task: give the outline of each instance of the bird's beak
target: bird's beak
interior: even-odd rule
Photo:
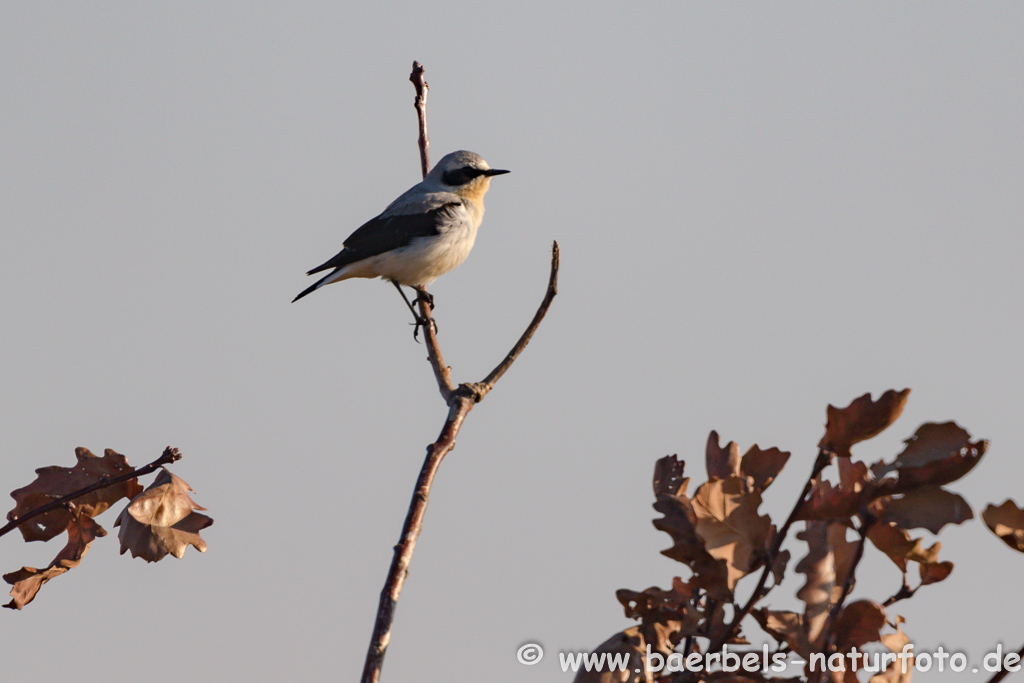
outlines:
[[[505,174],[511,172],[507,170],[494,169],[490,169],[484,172],[484,176],[488,177],[493,176]]]

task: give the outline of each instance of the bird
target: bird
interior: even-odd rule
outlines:
[[[399,196],[378,215],[362,225],[344,241],[342,250],[330,259],[309,271],[307,275],[331,271],[295,297],[293,303],[326,285],[352,278],[380,278],[391,281],[402,295],[419,325],[424,323],[402,289],[402,285],[411,287],[432,306],[433,299],[424,289],[438,278],[461,264],[469,256],[484,214],[483,198],[489,188],[491,178],[510,171],[491,168],[483,158],[472,152],[461,150],[446,154],[421,181]]]

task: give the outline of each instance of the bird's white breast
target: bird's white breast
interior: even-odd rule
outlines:
[[[401,284],[411,286],[426,286],[465,261],[472,249],[484,209],[468,201],[451,212],[451,218],[437,226],[439,234],[415,238],[409,245],[363,260],[346,268],[346,277],[380,277],[394,280]],[[411,202],[404,206],[391,206],[388,210],[395,213],[421,210],[421,202]]]

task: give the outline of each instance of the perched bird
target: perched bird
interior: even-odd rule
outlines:
[[[490,178],[509,171],[493,169],[477,154],[467,151],[455,151],[443,157],[422,181],[403,193],[380,214],[360,227],[345,240],[342,250],[328,261],[309,271],[307,275],[334,269],[294,298],[293,302],[326,285],[351,278],[381,278],[389,280],[398,288],[417,321],[419,317],[399,285],[411,286],[430,300],[425,287],[463,262],[471,252],[484,211],[483,197],[489,188]]]

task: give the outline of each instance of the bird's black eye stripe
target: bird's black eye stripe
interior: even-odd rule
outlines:
[[[467,183],[473,179],[484,174],[484,170],[467,166],[447,171],[442,176],[442,180],[446,185],[453,186],[459,186]]]

